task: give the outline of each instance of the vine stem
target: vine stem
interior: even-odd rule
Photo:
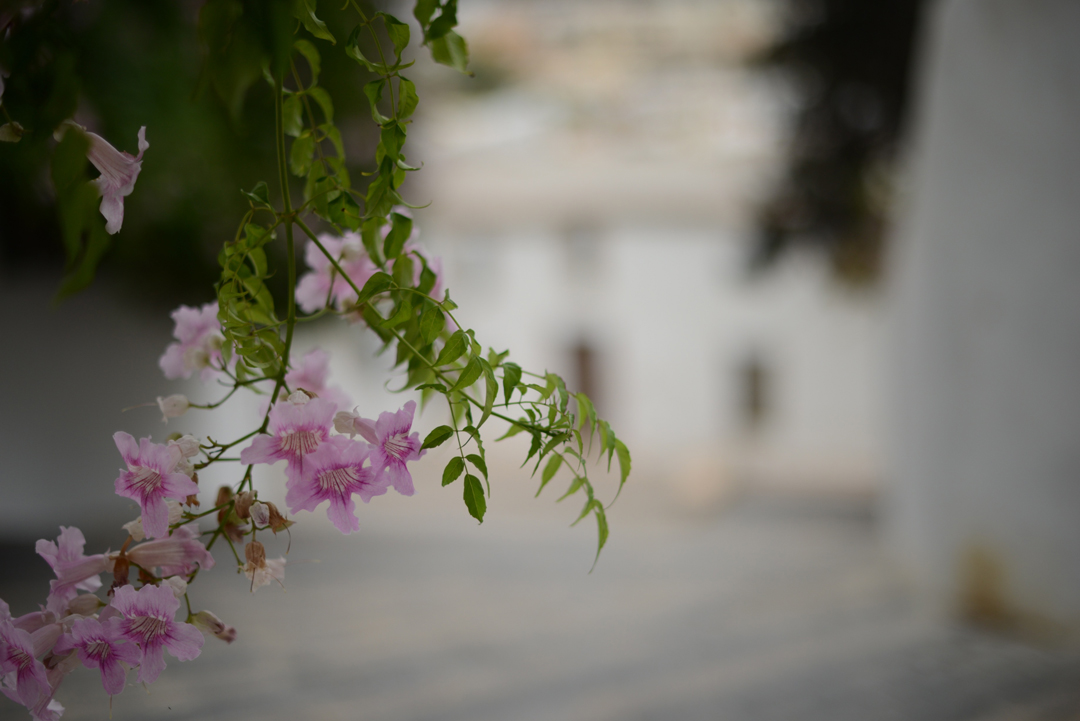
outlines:
[[[288,291],[287,304],[286,335],[281,368],[271,395],[271,407],[285,383],[285,376],[288,370],[290,353],[296,319],[295,289],[296,285],[296,263],[292,225],[295,220],[291,205],[285,150],[285,138],[283,124],[283,89],[281,77],[275,77],[275,112],[277,159],[279,179],[281,188],[283,210],[280,217],[284,221],[286,242]],[[260,432],[265,431],[269,421],[269,409],[261,427]]]

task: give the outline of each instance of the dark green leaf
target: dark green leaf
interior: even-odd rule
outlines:
[[[299,136],[303,131],[304,126],[302,113],[303,113],[301,98],[299,94],[292,94],[285,98],[282,109],[283,130],[288,135],[295,137]]]
[[[620,440],[615,440],[615,452],[618,459],[620,470],[620,478],[619,493],[621,490],[631,472],[631,460],[630,453],[626,445]]]
[[[415,110],[418,104],[418,98],[415,87],[413,82],[403,77],[399,77],[398,119],[403,121],[409,118]]]
[[[413,13],[423,29],[427,29],[430,24],[432,15],[439,5],[438,0],[418,0],[415,4]]]
[[[431,40],[430,45],[433,59],[437,62],[454,68],[460,72],[471,75],[467,68],[469,57],[466,40],[451,30],[440,38]]]
[[[368,82],[364,87],[363,90],[368,99],[372,112],[372,116],[376,123],[382,125],[388,122],[389,118],[381,114],[378,108],[378,104],[381,100],[386,83],[386,79],[379,79]]]
[[[311,71],[311,77],[309,85],[313,86],[317,85],[321,68],[321,60],[320,55],[314,44],[307,40],[302,38],[296,40],[293,45],[294,49],[304,56],[307,61]]]
[[[432,430],[426,437],[421,447],[421,450],[436,447],[440,445],[448,439],[454,434],[454,429],[446,425],[441,425]]]
[[[405,322],[413,316],[413,309],[409,297],[406,295],[401,298],[398,304],[396,312],[385,322],[384,327],[389,328],[395,327]]]
[[[482,523],[486,510],[486,501],[483,488],[478,478],[470,474],[466,474],[465,478],[464,493],[464,500],[471,516],[475,518]]]
[[[410,31],[409,26],[388,13],[380,12],[375,15],[382,17],[385,24],[388,35],[395,48],[395,54],[399,60],[404,49],[408,46],[410,39]]]
[[[299,19],[307,30],[314,36],[336,44],[336,40],[327,28],[326,24],[315,15],[316,0],[295,0],[294,7],[294,16]]]
[[[445,318],[441,310],[432,303],[424,312],[420,320],[420,334],[424,344],[427,345],[431,343],[437,338],[445,325]]]
[[[454,456],[447,464],[443,471],[442,480],[442,486],[447,486],[459,477],[465,469],[465,461],[459,456]]]
[[[511,399],[513,393],[522,376],[522,369],[517,364],[511,363],[506,363],[502,365],[503,371],[503,384],[505,401],[504,405],[508,405]]]
[[[495,377],[494,372],[489,362],[484,359],[480,359],[480,363],[485,379],[485,399],[481,418],[477,426],[482,426],[491,415],[496,400],[498,395],[498,383]]]
[[[304,132],[292,142],[290,153],[290,171],[295,175],[299,177],[305,177],[310,170],[315,147],[314,139],[309,132]]]
[[[388,274],[381,272],[376,272],[364,285],[356,302],[357,305],[368,302],[367,301],[373,296],[389,288],[392,283],[392,279]]]
[[[485,461],[479,454],[468,454],[466,457],[483,475],[486,481],[488,478],[488,472]]]
[[[269,193],[267,184],[263,181],[259,181],[251,191],[240,191],[252,201],[258,204],[269,206]]]
[[[470,356],[468,363],[462,371],[457,381],[450,390],[459,390],[463,391],[467,389],[479,378],[483,371],[482,370],[480,359],[475,356]]]
[[[431,389],[439,392],[444,394],[448,392],[448,390],[443,384],[437,383],[426,383],[421,385],[416,386],[415,390],[420,390]]]
[[[598,547],[596,556],[594,560],[593,568],[595,568],[596,563],[609,535],[609,530],[605,512],[602,504],[597,503],[594,507],[595,515],[597,520],[598,532]]]
[[[462,356],[465,352],[467,344],[467,337],[463,331],[459,330],[453,333],[443,348],[435,362],[436,366],[440,367],[448,365],[452,363]]]
[[[309,89],[305,92],[318,103],[322,111],[327,123],[332,123],[334,111],[331,97],[327,91],[321,87],[316,86]]]

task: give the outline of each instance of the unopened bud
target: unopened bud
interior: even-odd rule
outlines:
[[[297,390],[290,395],[287,400],[292,404],[298,406],[306,405],[310,399],[310,395],[301,390]]]
[[[199,453],[200,447],[198,439],[191,435],[187,434],[169,442],[169,446],[175,446],[180,450],[183,457],[188,458],[194,457]]]
[[[349,434],[351,438],[356,435],[356,430],[354,426],[354,421],[359,417],[357,414],[344,411],[340,411],[335,414],[333,421],[334,427],[337,432],[344,434]]]
[[[183,394],[176,394],[166,397],[158,397],[157,400],[158,405],[163,415],[163,422],[167,422],[169,418],[176,418],[181,416],[187,411],[190,406],[188,399]]]
[[[190,623],[204,633],[214,636],[228,643],[232,643],[237,638],[237,632],[235,628],[224,624],[214,613],[205,610],[191,616]]]
[[[250,516],[253,522],[257,526],[267,526],[270,521],[270,512],[268,507],[265,503],[257,502],[250,507]]]
[[[218,491],[215,502],[215,506],[219,507],[224,506],[233,498],[233,492],[230,486],[221,486]],[[221,508],[217,515],[219,524],[224,522],[229,509],[225,508]]]
[[[182,598],[186,593],[188,584],[186,580],[180,576],[170,576],[162,581],[162,586],[167,586],[171,588],[176,598]]]
[[[113,569],[114,581],[109,593],[111,595],[114,590],[128,584],[129,561],[125,556],[121,555],[115,560]]]
[[[237,516],[242,519],[249,518],[249,510],[255,499],[254,493],[250,491],[243,491],[236,496],[235,501],[235,508]]]
[[[84,616],[88,616],[94,613],[101,607],[105,605],[97,596],[91,593],[78,594],[79,595],[69,603],[68,607],[69,613]]]

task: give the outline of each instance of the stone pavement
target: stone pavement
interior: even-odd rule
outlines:
[[[209,608],[241,631],[232,647],[208,638],[201,658],[184,664],[174,660],[148,693],[132,683],[113,703],[112,718],[188,720],[567,721],[725,720],[738,721],[867,721],[895,719],[926,721],[1060,721],[1080,719],[1080,652],[1043,647],[937,621],[921,613],[876,540],[874,517],[868,505],[745,498],[723,513],[650,524],[612,514],[613,536],[594,573],[588,574],[594,528],[568,530],[549,520],[507,512],[477,528],[456,499],[450,512],[402,513],[396,500],[384,515],[362,507],[362,532],[345,538],[311,522],[295,528],[285,590],[267,587],[252,596],[218,553],[219,567],[199,580],[192,593],[195,608]],[[95,673],[80,669],[66,680],[60,694],[69,721],[109,718],[108,703]],[[15,606],[39,591],[48,575],[32,564],[20,585],[8,574],[0,593]],[[0,719],[29,718],[22,710],[0,698]],[[9,550],[5,566],[21,569]]]

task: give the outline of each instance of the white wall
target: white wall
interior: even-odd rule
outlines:
[[[933,593],[940,609],[968,608],[1008,622],[1050,629],[1061,623],[1080,630],[1080,180],[1080,4],[1070,0],[949,0],[938,5],[930,18],[906,208],[898,236],[891,291],[895,304],[892,332],[894,427],[890,474],[894,483],[889,515],[895,546]]]

